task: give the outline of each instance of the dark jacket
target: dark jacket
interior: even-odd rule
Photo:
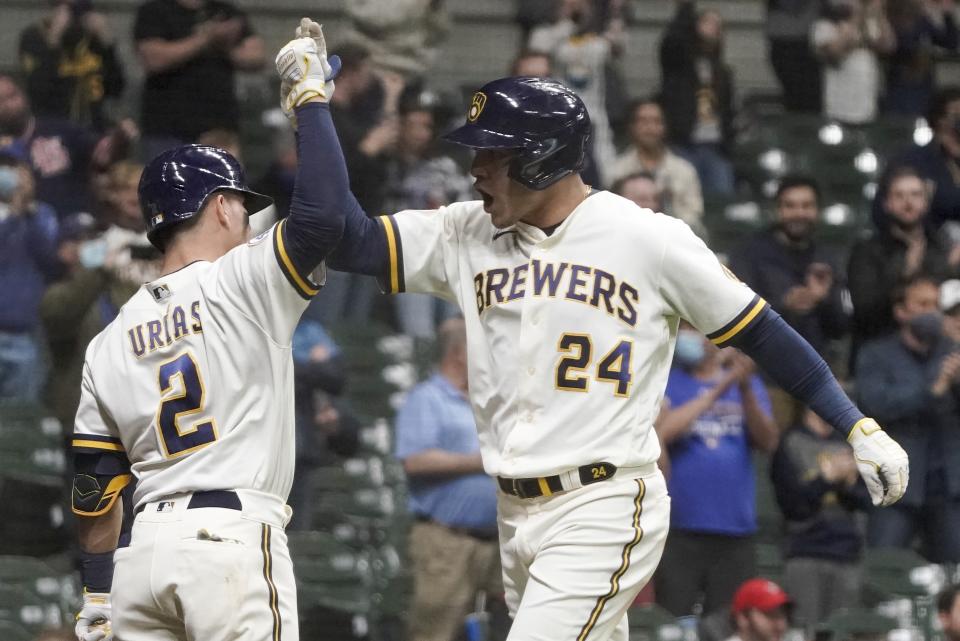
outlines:
[[[960,415],[958,411],[958,391],[956,386],[938,399],[929,390],[938,374],[942,360],[955,346],[943,340],[927,355],[920,355],[908,349],[897,333],[863,344],[857,363],[857,388],[860,406],[866,414],[875,418],[908,454],[910,462],[910,477],[907,489],[901,503],[906,506],[919,506],[924,502],[928,475],[932,470],[943,469],[947,491],[952,498],[960,497]]]
[[[905,243],[889,233],[889,224],[885,224],[870,237],[856,242],[852,248],[847,272],[848,286],[853,304],[853,353],[867,340],[881,336],[896,329],[892,311],[894,290],[903,280],[904,264],[907,247]],[[948,264],[949,249],[939,235],[928,232],[927,246],[920,272],[941,279],[953,277],[958,271]]]
[[[848,318],[843,308],[841,299],[842,285],[840,281],[840,273],[833,260],[814,243],[803,249],[788,247],[777,239],[775,227],[757,233],[732,256],[733,272],[762,297],[802,336],[822,355],[828,340],[842,337],[848,328]],[[834,285],[827,297],[813,310],[807,313],[799,313],[788,311],[782,301],[790,288],[804,285],[809,266],[815,263],[824,263],[833,266]]]
[[[802,425],[798,425],[787,432],[781,440],[771,462],[771,476],[778,504],[786,520],[787,537],[785,554],[787,558],[811,558],[853,563],[859,559],[863,540],[855,519],[855,511],[867,509],[870,505],[869,495],[862,481],[851,487],[845,485],[828,483],[820,474],[819,456],[849,447],[840,433],[833,432],[828,438],[821,437]]]
[[[703,87],[697,68],[699,41],[696,29],[697,10],[694,2],[681,2],[673,19],[668,25],[660,44],[660,62],[662,83],[660,96],[664,112],[667,116],[668,138],[672,143],[683,146],[691,143],[691,137],[696,121],[700,100],[709,99],[720,118],[723,146],[728,150],[733,138],[733,83],[731,70],[722,61],[722,53],[718,51],[708,57],[711,81],[708,86]]]

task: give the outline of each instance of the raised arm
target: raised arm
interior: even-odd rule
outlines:
[[[300,114],[294,112],[296,105],[310,100],[311,96],[324,96],[314,107],[316,113],[311,115],[311,138],[300,142],[301,149],[308,144],[314,148],[308,181],[313,199],[319,206],[318,215],[323,219],[344,218],[343,232],[338,249],[326,258],[329,266],[335,269],[372,275],[381,277],[387,274],[389,258],[387,240],[383,226],[366,215],[351,192],[346,165],[327,102],[334,91],[333,78],[340,62],[334,58],[328,61],[322,33],[317,24],[305,19],[297,34],[308,34],[313,37],[302,37],[288,43],[277,56],[277,67],[284,85],[282,91],[283,107],[288,116],[296,118],[298,128],[302,129]]]

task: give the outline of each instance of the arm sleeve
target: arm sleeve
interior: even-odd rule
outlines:
[[[727,342],[740,349],[754,360],[776,384],[811,408],[822,418],[846,436],[855,424],[864,417],[842,389],[826,363],[814,349],[769,306],[765,306]]]
[[[323,141],[325,137],[335,137],[329,115],[329,105],[318,103],[309,103],[296,109],[297,127],[298,166],[289,214],[280,230],[283,262],[296,286],[308,297],[312,295],[306,276],[313,272],[338,242],[343,232],[344,213],[337,203],[324,198],[324,191],[317,177],[329,175],[331,181],[345,182],[347,177],[342,158],[333,152],[323,153]],[[299,283],[306,283],[307,287],[300,287]]]
[[[724,346],[767,306],[765,302],[721,264],[713,252],[682,222],[664,217],[667,230],[660,269],[660,291],[667,307],[665,313],[686,319],[718,345]]]

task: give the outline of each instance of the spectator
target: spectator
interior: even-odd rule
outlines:
[[[132,123],[126,121],[103,136],[66,121],[37,117],[33,113],[25,94],[14,77],[0,72],[0,147],[12,146],[30,162],[35,178],[37,199],[52,206],[58,215],[63,216],[80,211],[90,211],[92,203],[89,180],[91,171],[102,170],[126,154],[128,145],[137,135]]]
[[[923,555],[934,563],[960,563],[960,496],[960,430],[956,429],[960,417],[958,400],[960,373],[960,355],[955,344],[942,336],[942,318],[938,315],[939,287],[929,276],[917,275],[895,291],[893,310],[898,329],[896,333],[866,343],[857,358],[857,387],[861,407],[878,421],[903,447],[910,458],[911,478],[906,493],[895,506],[871,511],[867,540],[871,547],[911,547],[915,535],[920,535]]]
[[[652,174],[642,171],[629,174],[617,180],[612,187],[613,192],[630,200],[639,206],[655,212],[663,212],[663,198],[661,190]]]
[[[774,221],[770,227],[756,234],[734,253],[731,267],[736,274],[779,312],[817,351],[826,356],[829,340],[841,338],[847,330],[848,319],[841,300],[842,288],[838,271],[832,265],[832,261],[814,240],[819,214],[819,187],[812,178],[799,175],[788,175],[781,180],[776,195]],[[785,428],[800,422],[802,407],[792,396],[776,388],[771,390],[777,424]]]
[[[700,183],[696,169],[686,160],[671,151],[666,142],[667,126],[662,105],[651,99],[639,99],[628,108],[629,132],[631,147],[618,157],[610,173],[615,181],[637,172],[647,172],[653,175],[661,192],[664,212],[685,221],[701,236],[705,233],[703,223],[704,206]]]
[[[317,466],[332,463],[331,458],[352,456],[358,448],[358,432],[356,420],[345,408],[334,401],[341,394],[346,384],[345,364],[339,347],[316,320],[305,318],[297,326],[292,341],[295,381],[296,441],[296,455],[295,480],[289,502],[294,512],[289,527],[293,529],[313,529],[313,509],[316,499],[314,495],[312,477]]]
[[[43,296],[40,311],[51,357],[52,370],[47,392],[48,403],[65,428],[70,430],[79,403],[81,372],[87,346],[91,339],[115,318],[121,306],[146,282],[152,281],[160,275],[160,254],[147,242],[137,191],[142,166],[125,160],[113,166],[107,174],[106,230],[99,233],[83,213],[67,218],[60,238],[59,255],[66,269],[65,277],[49,287]]]
[[[609,168],[615,157],[615,150],[607,112],[607,65],[622,52],[624,37],[624,24],[620,14],[622,2],[608,2],[605,12],[598,11],[599,4],[590,0],[557,0],[557,17],[554,23],[537,27],[531,33],[527,48],[531,51],[543,52],[551,55],[556,76],[577,92],[586,105],[590,115],[592,130],[592,152],[602,183],[610,183]]]
[[[733,171],[728,156],[733,139],[733,76],[723,59],[723,21],[718,13],[710,10],[698,11],[695,0],[678,0],[676,13],[668,25],[660,43],[661,95],[663,109],[668,115],[668,139],[696,168],[703,191],[709,194],[731,194],[733,190]]]
[[[513,61],[510,71],[512,76],[522,76],[546,78],[551,77],[553,74],[551,58],[547,53],[527,50],[522,50]]]
[[[707,616],[728,605],[737,585],[755,573],[753,535],[756,530],[755,485],[751,454],[752,448],[771,453],[777,445],[778,430],[772,418],[766,392],[749,359],[734,350],[721,351],[700,333],[684,325],[677,335],[675,362],[668,379],[663,408],[657,422],[657,432],[668,451],[672,471],[667,485],[672,498],[670,533],[655,580],[656,601],[676,616],[691,615],[701,593],[704,597],[702,612]]]
[[[331,115],[336,125],[350,177],[351,189],[365,212],[382,212],[384,206],[387,160],[389,151],[395,146],[399,130],[396,111],[399,92],[396,86],[382,83],[374,71],[369,50],[355,43],[348,43],[337,48],[336,52],[341,57],[342,67],[336,81],[336,91],[330,101]],[[375,298],[379,289],[374,279],[368,276],[328,270],[326,285],[317,296],[318,304],[309,306],[306,314],[330,328],[340,321],[365,322],[369,319]]]
[[[811,27],[819,14],[820,0],[767,0],[766,34],[768,39],[771,65],[782,89],[783,106],[789,111],[819,113],[821,109],[821,85],[810,80],[821,77],[821,66],[811,47],[810,38]]]
[[[940,289],[940,308],[944,316],[943,323],[944,321],[943,329],[945,336],[954,343],[960,345],[960,280],[952,279],[942,283]]]
[[[857,520],[859,512],[870,507],[869,495],[859,476],[851,449],[842,436],[810,410],[805,408],[801,421],[793,425],[781,440],[771,464],[771,475],[778,504],[786,520],[785,561],[784,585],[795,596],[797,621],[811,631],[837,609],[854,607],[858,604],[861,582],[860,560],[863,542]]]
[[[263,41],[253,31],[245,14],[232,4],[219,0],[146,0],[137,10],[133,33],[137,53],[145,72],[140,121],[144,136],[144,153],[149,159],[168,148],[197,140],[206,130],[218,129],[239,130],[239,105],[234,84],[235,71],[259,70],[266,61]]]
[[[937,617],[940,623],[944,640],[947,641],[960,641],[960,606],[958,606],[960,591],[960,585],[955,584],[947,586],[938,596],[937,601]]]
[[[287,120],[283,119],[282,126],[271,128],[272,152],[272,158],[264,174],[254,186],[254,190],[269,196],[273,199],[277,219],[285,218],[288,214],[293,192],[297,163],[297,153],[295,141],[295,133],[287,124]]]
[[[852,362],[856,362],[856,351],[863,342],[897,329],[893,313],[893,291],[901,283],[922,272],[942,280],[956,273],[959,256],[940,237],[933,234],[925,223],[929,205],[926,186],[919,174],[910,167],[902,167],[891,172],[877,198],[883,203],[876,229],[872,237],[856,242],[851,251],[848,272],[849,288],[853,304],[853,347]]]
[[[734,595],[730,612],[736,633],[726,641],[783,641],[787,629],[793,601],[783,589],[772,581],[760,578],[755,578],[742,583]]]
[[[947,222],[960,222],[960,175],[955,171],[960,159],[960,86],[944,87],[934,95],[926,118],[934,134],[932,140],[923,146],[914,145],[888,162],[888,174],[906,166],[914,168],[932,189],[930,199],[929,226],[937,230]],[[875,205],[874,214],[879,214]]]
[[[450,157],[436,153],[436,115],[440,99],[431,92],[414,87],[400,100],[399,133],[396,147],[389,156],[387,164],[385,211],[402,211],[408,209],[435,209],[456,201],[469,200],[472,192],[472,181]],[[404,294],[393,299],[400,332],[417,338],[433,340],[437,323],[457,313],[457,307],[447,302],[427,294]]]
[[[243,157],[239,135],[237,131],[223,128],[216,128],[207,131],[199,135],[195,142],[199,144],[207,145],[217,147],[228,152],[242,163]]]
[[[876,118],[880,85],[880,56],[891,53],[896,45],[895,35],[884,11],[884,0],[827,0],[823,15],[814,24],[811,37],[816,53],[824,63],[823,72],[823,112],[825,116],[850,124],[861,124],[871,122]]]
[[[54,210],[35,199],[33,177],[26,159],[15,150],[8,148],[0,150],[0,289],[5,303],[0,308],[0,398],[12,398],[38,402],[44,382],[44,365],[39,334],[39,305],[47,284],[60,274],[57,252],[58,223]]]
[[[351,0],[345,4],[346,13],[353,29],[348,37],[370,51],[373,64],[377,69],[404,77],[422,77],[433,65],[437,58],[439,46],[447,36],[450,26],[445,0],[393,0],[386,2],[379,0]]]
[[[26,80],[26,90],[34,110],[41,116],[70,120],[81,127],[102,131],[110,124],[105,104],[108,99],[119,97],[124,87],[124,78],[108,21],[104,15],[94,10],[92,0],[48,0],[51,10],[39,21],[21,32],[19,44],[19,57],[21,70]]]
[[[411,391],[396,420],[396,455],[402,462],[409,480],[410,509],[416,519],[410,534],[410,550],[414,587],[408,622],[411,639],[445,641],[456,638],[479,590],[499,597],[503,594],[497,545],[496,488],[492,478],[484,474],[474,419],[467,395],[466,329],[463,319],[450,319],[439,330],[438,348],[440,359],[437,373]]]
[[[934,59],[938,48],[956,50],[960,41],[954,14],[956,0],[888,0],[886,4],[889,19],[895,33],[896,47],[886,62],[886,81],[885,112],[915,117],[925,116],[934,88]]]

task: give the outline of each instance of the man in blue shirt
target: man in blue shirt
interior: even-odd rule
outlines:
[[[39,312],[40,302],[47,285],[60,274],[60,265],[57,257],[58,224],[55,212],[45,204],[34,199],[34,179],[26,158],[11,148],[0,149],[0,292],[5,302],[0,308],[0,398],[38,401],[44,382],[42,351],[37,336],[40,325]]]
[[[670,533],[655,581],[657,602],[677,616],[689,615],[702,594],[705,615],[728,606],[737,586],[754,575],[754,549],[752,536],[756,529],[754,474],[751,459],[751,447],[770,452],[776,448],[779,436],[764,386],[755,374],[752,360],[732,350],[721,351],[697,331],[684,324],[678,333],[674,365],[668,378],[664,407],[655,427],[671,459],[668,490],[672,498]]]
[[[443,322],[438,332],[439,365],[436,373],[411,391],[396,420],[396,455],[402,462],[409,479],[410,509],[416,520],[410,535],[410,547],[413,564],[414,592],[409,621],[410,638],[419,641],[449,641],[457,636],[479,590],[499,597],[502,593],[497,535],[495,486],[492,478],[484,474],[475,422],[467,394],[467,343],[465,326],[462,317]]]

